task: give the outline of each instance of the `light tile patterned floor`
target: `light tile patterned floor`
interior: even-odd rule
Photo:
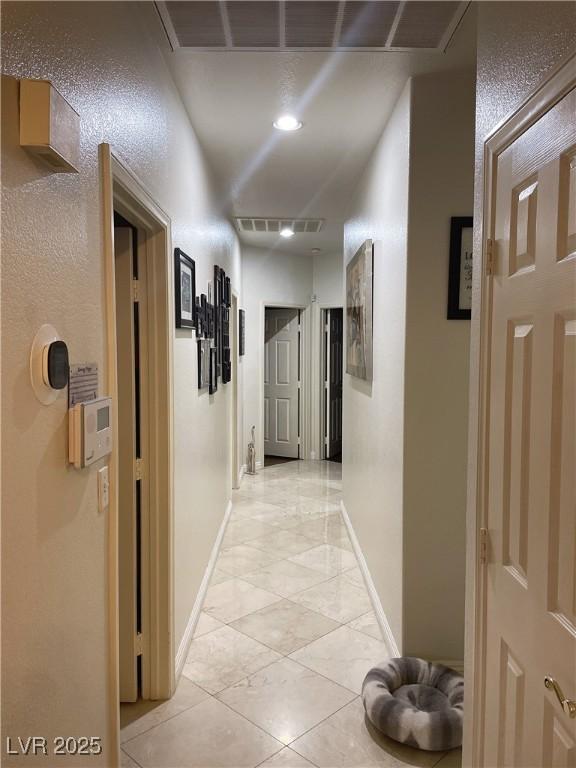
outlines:
[[[125,768],[207,768],[212,765],[233,768],[350,768],[418,766],[445,768],[460,765],[460,753],[425,753],[383,738],[366,722],[359,694],[363,677],[371,666],[385,658],[386,651],[340,511],[341,465],[328,462],[292,462],[268,467],[253,477],[245,476],[240,490],[233,495],[234,508],[176,695],[168,703],[144,702],[122,707],[122,758]]]

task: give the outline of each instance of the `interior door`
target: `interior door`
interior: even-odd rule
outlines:
[[[135,240],[135,230],[128,226],[116,226],[115,231],[115,265],[118,401],[118,451],[119,465],[118,498],[119,596],[119,634],[120,702],[132,702],[137,700],[139,691],[138,658],[142,650],[141,644],[142,618],[140,590],[141,586],[142,506],[143,501],[141,467],[142,445],[141,415],[142,393],[140,370],[140,327],[143,311],[136,288],[141,283],[138,279],[138,259]]]
[[[495,260],[492,279],[491,338],[489,351],[486,482],[488,545],[485,590],[485,686],[483,760],[484,766],[539,766],[576,766],[576,720],[570,715],[568,703],[562,705],[549,678],[555,679],[567,698],[576,700],[576,451],[576,93],[573,89],[494,158],[491,208]]]
[[[264,386],[264,450],[266,455],[298,458],[299,452],[299,310],[290,308],[266,308],[265,313]]]
[[[342,400],[343,346],[343,310],[338,308],[327,310],[327,324],[328,330],[326,364],[326,459],[336,456],[342,452]]]

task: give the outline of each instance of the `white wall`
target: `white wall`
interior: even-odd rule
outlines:
[[[80,471],[67,467],[67,423],[65,395],[48,408],[39,404],[32,392],[27,369],[31,340],[42,323],[54,324],[68,344],[72,362],[98,361],[101,382],[105,382],[104,285],[97,144],[108,141],[171,217],[173,241],[196,260],[198,286],[203,287],[217,262],[231,275],[233,286],[240,289],[240,255],[234,231],[218,210],[210,173],[161,54],[145,20],[155,9],[132,3],[2,3],[3,72],[11,77],[49,78],[81,115],[81,167],[79,175],[53,175],[18,147],[17,82],[3,77],[2,186],[3,333],[2,338],[3,674],[3,733],[17,735],[93,734],[102,736],[105,751],[101,757],[72,757],[64,763],[111,766],[112,721],[109,717],[109,660],[107,650],[107,517],[97,512],[96,473],[99,465]],[[196,390],[196,343],[191,331],[178,331],[174,340],[175,464],[175,645],[180,641],[230,494],[229,431],[229,394],[223,386],[213,398]]]
[[[305,335],[304,352],[310,358],[304,368],[309,380],[304,382],[307,404],[305,414],[308,438],[305,448],[309,458],[319,458],[319,369],[316,364],[320,359],[320,306],[343,306],[343,283],[342,258],[340,254],[293,255],[246,246],[242,246],[243,307],[246,311],[246,354],[242,360],[244,390],[245,394],[243,411],[244,437],[241,455],[245,463],[251,427],[256,424],[257,440],[257,462],[263,462],[263,354],[264,304],[295,305],[304,308],[302,316]],[[317,299],[312,303],[313,294]]]
[[[474,72],[456,72],[417,77],[407,84],[355,195],[353,212],[345,226],[345,261],[349,260],[366,237],[374,239],[374,373],[371,385],[346,374],[344,386],[343,480],[344,502],[356,532],[398,648],[405,654],[462,662],[463,657],[465,544],[466,446],[469,322],[446,320],[450,216],[471,215],[473,188]]]
[[[246,353],[242,361],[243,371],[244,401],[244,433],[243,454],[245,462],[251,427],[256,425],[257,443],[257,462],[263,462],[263,355],[264,309],[265,304],[295,305],[305,308],[305,312],[309,313],[313,282],[313,259],[305,255],[290,255],[252,247],[242,246],[242,305],[246,312]]]
[[[404,364],[406,297],[406,267],[408,240],[408,187],[411,85],[408,81],[388,122],[359,187],[353,197],[353,209],[344,229],[344,263],[348,262],[365,239],[370,238],[375,242],[374,265],[374,372],[372,385],[345,373],[343,392],[343,478],[344,502],[366,558],[386,615],[397,643],[402,645],[403,500]]]
[[[475,75],[473,71],[418,76],[412,80],[412,97],[406,342],[404,492],[404,654],[462,662],[464,651],[464,585],[465,563],[466,456],[470,320],[446,320],[449,261],[450,216],[472,216],[473,184]]]
[[[316,296],[316,300],[319,305],[343,306],[344,296],[343,269],[342,253],[324,253],[314,255],[313,260],[313,287],[312,291]]]

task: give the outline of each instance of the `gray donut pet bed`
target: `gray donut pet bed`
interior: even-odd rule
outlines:
[[[363,683],[362,694],[365,711],[370,722],[380,731],[390,738],[410,746],[432,751],[449,750],[462,745],[464,679],[459,673],[445,666],[410,657],[391,658],[370,670]]]

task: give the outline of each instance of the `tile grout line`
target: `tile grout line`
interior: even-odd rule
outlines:
[[[358,567],[357,559],[354,555],[356,561],[355,565],[332,574],[327,574],[313,568],[297,563],[292,563],[324,578],[311,586],[298,590],[287,597],[272,590],[260,587],[263,591],[267,591],[272,596],[278,597],[277,601],[236,618],[229,621],[225,621],[205,611],[203,605],[200,612],[221,622],[223,626],[229,627],[249,639],[278,654],[280,658],[249,674],[232,684],[215,693],[208,691],[198,683],[186,676],[190,681],[206,694],[205,698],[187,707],[145,730],[121,744],[121,748],[136,764],[141,765],[123,748],[136,739],[196,707],[203,702],[213,699],[225,706],[237,716],[249,723],[270,738],[274,739],[280,746],[278,750],[256,765],[262,765],[285,749],[291,749],[296,754],[304,758],[313,766],[317,768],[316,764],[291,747],[293,743],[322,724],[358,698],[358,694],[340,683],[290,657],[291,654],[304,649],[308,646],[346,626],[351,630],[370,638],[376,639],[366,633],[348,626],[350,622],[365,615],[366,611],[349,619],[345,622],[341,621],[291,599],[309,590],[325,584],[335,579],[344,577],[346,573]],[[244,681],[285,659],[300,667],[320,677],[350,694],[352,698],[336,710],[320,720],[295,738],[287,744],[282,743],[278,738],[218,697],[226,691]],[[303,645],[284,653],[249,635],[241,629],[232,626],[232,624],[275,605],[281,601],[286,601],[328,620],[334,622],[336,626],[322,633],[315,638],[308,641]],[[337,544],[322,539],[313,542],[311,547],[301,552],[281,557],[269,564],[271,566],[281,562],[292,562],[290,558],[309,551],[319,546],[328,545],[350,552]],[[229,573],[224,567],[220,566],[224,574],[231,577],[220,583],[226,583],[231,580],[235,579],[251,586],[257,587],[243,577],[254,575],[264,570],[269,566],[262,566],[242,574]],[[315,513],[312,519],[303,517],[301,522],[296,523],[293,528],[298,527],[303,524],[329,518],[336,514],[342,523],[342,516],[340,510],[327,510]],[[342,490],[338,489],[329,494],[309,497],[305,495],[298,500],[304,503],[337,504],[327,497],[340,494]],[[250,546],[252,542],[260,537],[243,541],[234,542],[230,547],[225,548],[221,546],[216,565],[218,565],[222,552],[235,546],[245,545]],[[282,505],[259,497],[254,499],[254,503],[264,503],[276,506],[281,509],[291,505]],[[223,628],[221,627],[192,639],[199,639]],[[267,550],[253,547],[266,554],[272,556]],[[279,531],[290,531],[291,527],[287,529],[276,526]],[[313,540],[307,537],[304,533],[297,533],[312,542]],[[249,517],[240,519],[255,519],[250,515]],[[354,586],[358,586],[353,582],[348,582]],[[265,520],[259,522],[267,524]],[[314,479],[311,474],[310,480]]]
[[[141,764],[132,757],[129,753],[124,750],[123,749],[121,744],[120,749],[120,753],[124,752],[125,755],[130,758],[130,760],[134,762],[138,767],[138,768],[142,768]],[[121,759],[122,762],[122,755],[120,755]]]

